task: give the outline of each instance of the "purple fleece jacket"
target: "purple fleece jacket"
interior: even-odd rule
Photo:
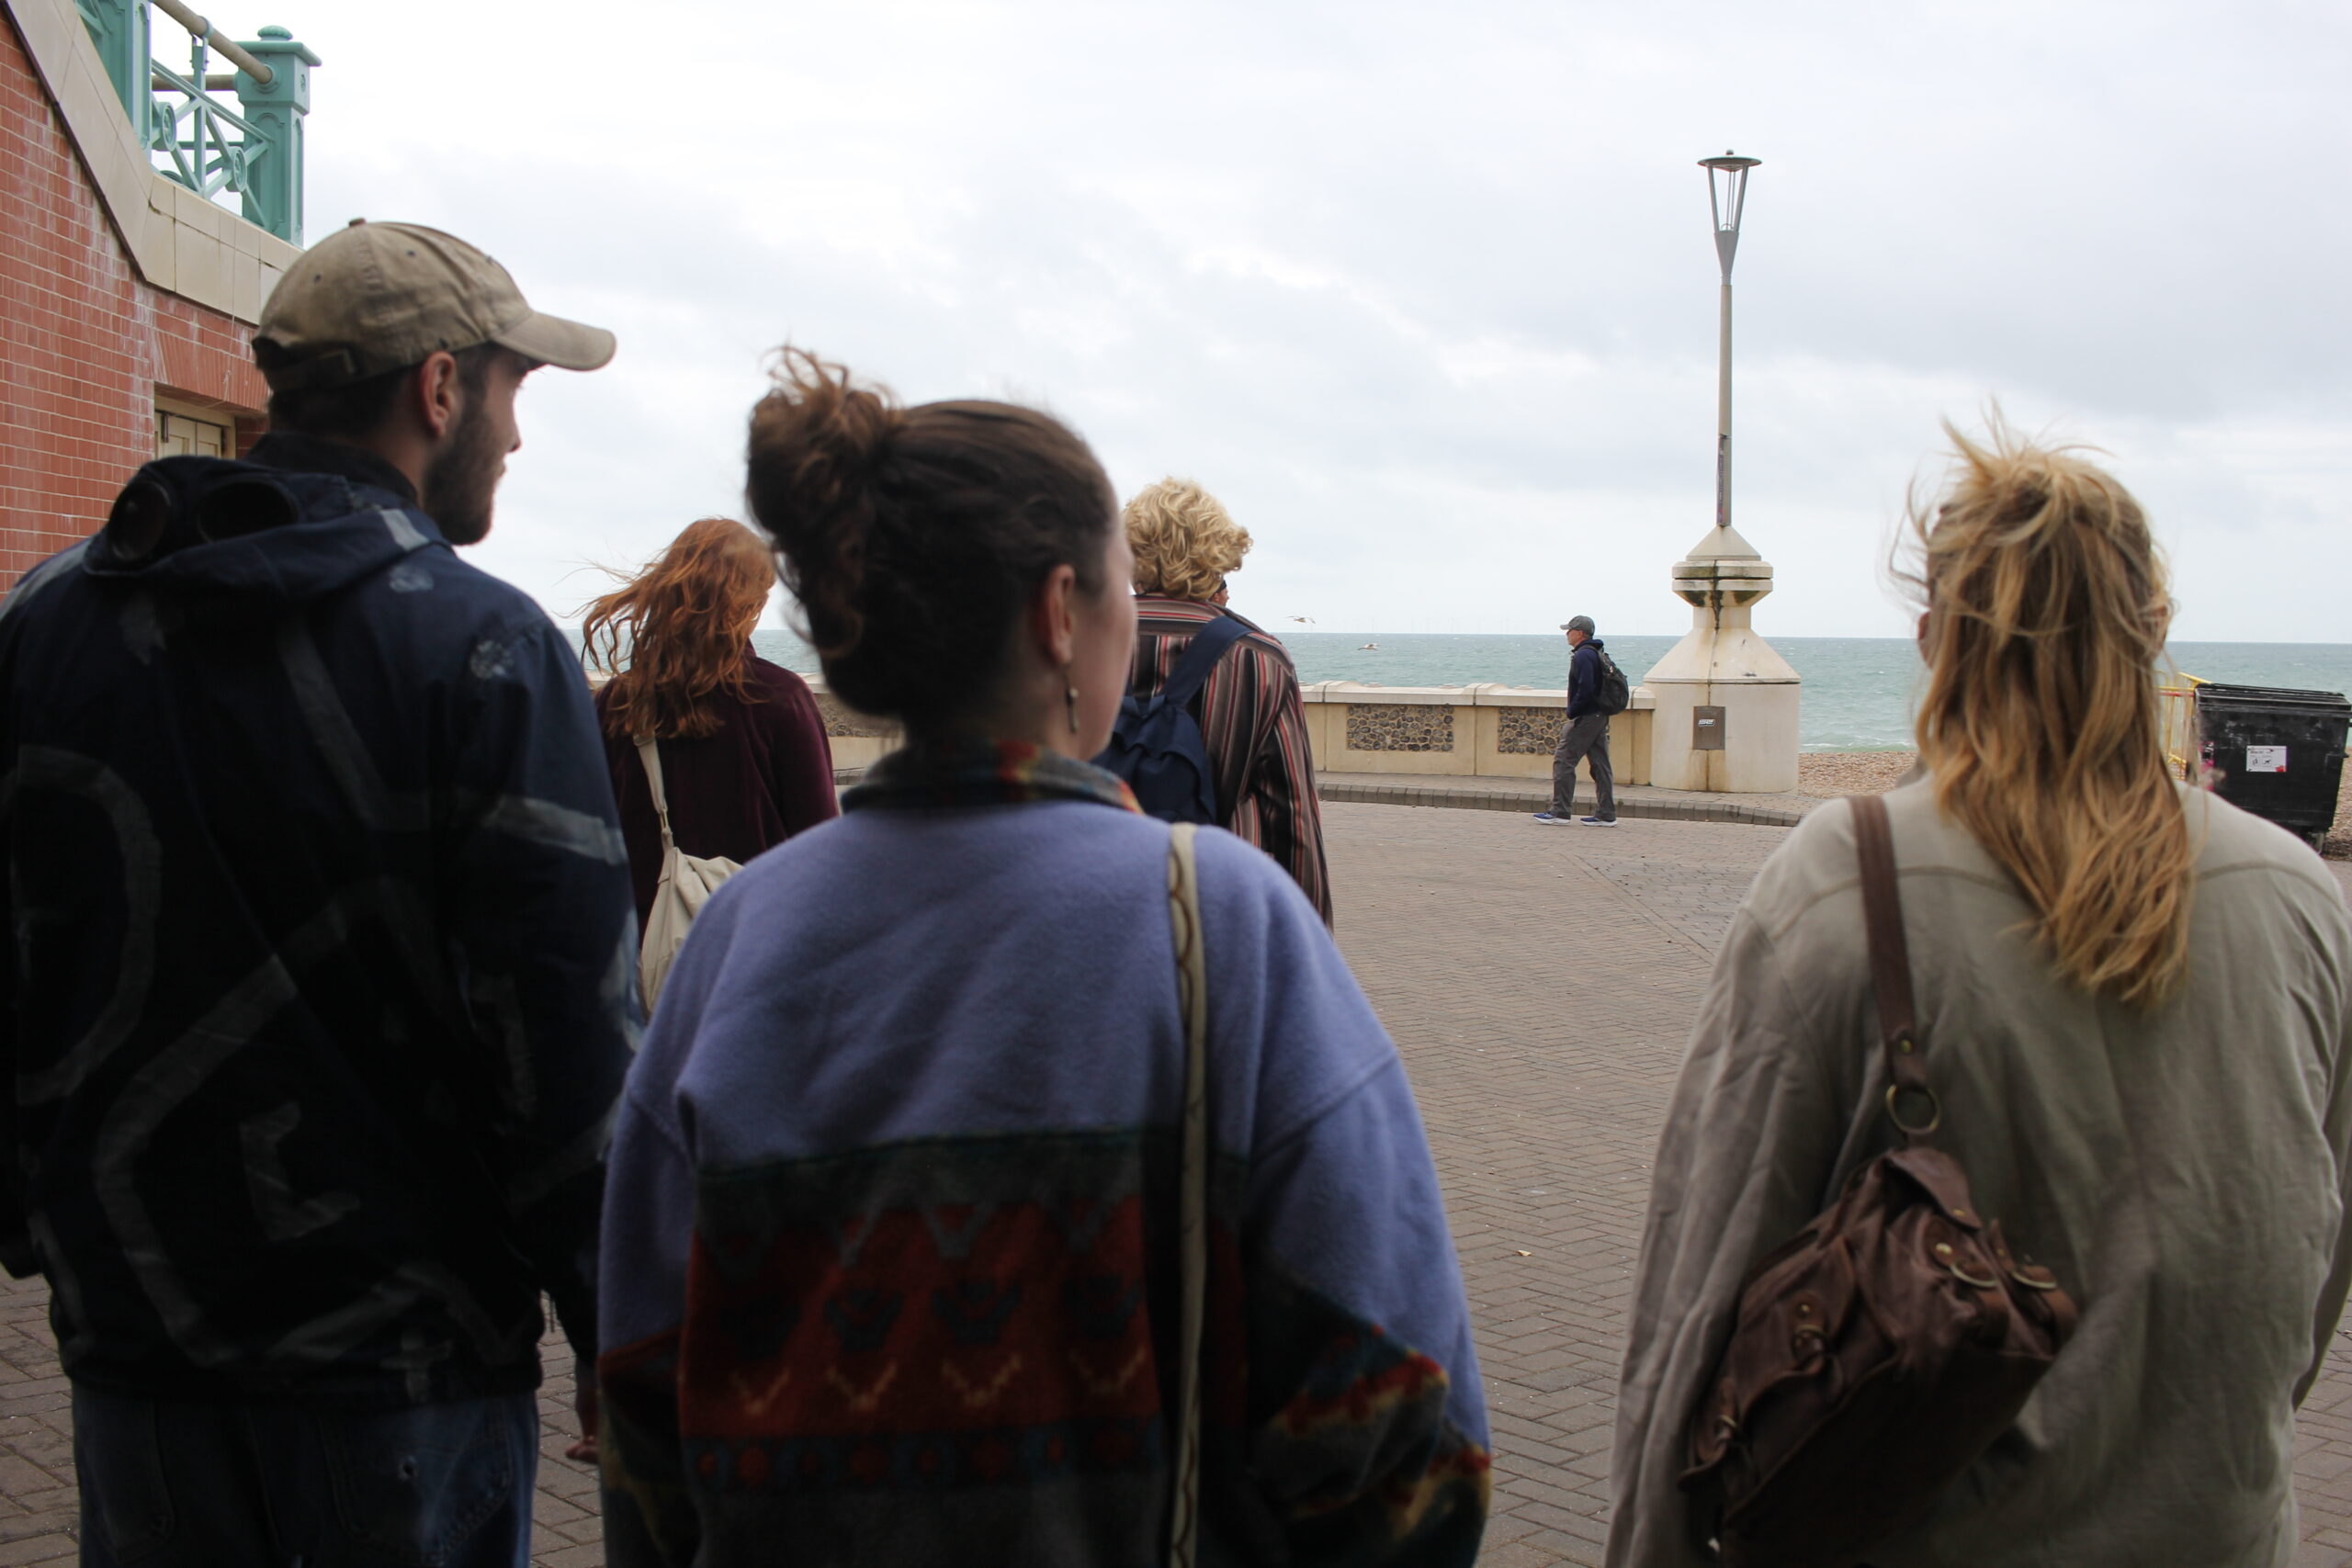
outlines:
[[[703,913],[673,971],[620,1106],[606,1192],[602,1292],[610,1536],[616,1563],[759,1561],[782,1538],[802,1562],[1152,1562],[1163,1549],[1179,1280],[1173,1235],[1182,1043],[1167,894],[1168,827],[1100,804],[1064,800],[937,809],[865,808],[795,838],[729,880]],[[1487,1425],[1462,1283],[1420,1120],[1399,1058],[1313,909],[1274,863],[1225,832],[1204,829],[1197,841],[1210,1009],[1211,1266],[1204,1367],[1204,1562],[1471,1563],[1487,1509]]]

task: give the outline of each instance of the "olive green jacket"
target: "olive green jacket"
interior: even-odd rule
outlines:
[[[1927,1521],[1871,1554],[1872,1568],[2287,1564],[2295,1553],[2294,1414],[2333,1337],[2352,1263],[2345,1185],[2352,1161],[2352,1096],[2342,1052],[2352,1034],[2352,921],[2333,874],[2301,840],[2202,792],[2184,792],[2199,852],[2188,978],[2171,1001],[2143,1016],[2062,984],[2036,948],[2028,904],[1969,834],[1943,819],[1924,781],[1888,795],[1927,1066],[1945,1116],[1937,1141],[1965,1166],[1981,1211],[2001,1220],[2013,1248],[2053,1269],[2081,1307],[2081,1324],[2015,1425],[1948,1493]],[[1801,1228],[1858,1168],[1892,1144],[1867,964],[1851,810],[1833,804],[1809,817],[1766,864],[1733,923],[1702,1004],[1659,1148],[1620,1394],[1610,1568],[1666,1568],[1713,1562],[1702,1522],[1679,1488],[1688,1417],[1727,1337],[1737,1286],[1754,1260]]]

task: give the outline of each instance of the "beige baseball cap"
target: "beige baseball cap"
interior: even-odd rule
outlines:
[[[610,332],[533,310],[504,267],[484,253],[448,233],[412,223],[355,221],[311,247],[281,277],[265,303],[254,340],[255,361],[273,389],[290,390],[334,387],[419,364],[433,354],[495,343],[540,363],[580,371],[598,369],[612,359],[616,342]]]

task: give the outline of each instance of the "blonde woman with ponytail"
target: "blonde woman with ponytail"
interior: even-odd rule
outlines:
[[[2335,881],[2301,841],[2171,776],[2161,741],[2155,681],[2170,613],[2165,570],[2141,507],[2113,478],[2073,451],[2035,446],[1998,428],[1984,442],[1954,435],[1955,474],[1937,505],[1914,508],[1907,545],[1928,681],[1917,720],[1920,772],[1886,797],[1926,1066],[1943,1119],[1934,1140],[1970,1173],[1977,1205],[2080,1303],[2081,1324],[2016,1421],[1916,1526],[1871,1552],[1871,1568],[1947,1564],[2267,1568],[2290,1562],[2299,1544],[2291,1482],[2297,1406],[2325,1357],[2352,1268],[2345,1198],[2352,1113],[2342,1054],[2352,1031],[2352,927]],[[1658,1154],[1619,1406],[1610,1564],[1672,1568],[1715,1562],[1702,1506],[1680,1489],[1690,1417],[1726,1339],[1741,1280],[1894,1142],[1868,968],[1852,812],[1834,804],[1813,814],[1765,865],[1728,933],[1692,1039]]]

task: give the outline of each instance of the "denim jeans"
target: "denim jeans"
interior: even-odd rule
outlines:
[[[85,1568],[207,1568],[230,1563],[301,1568],[527,1568],[537,1446],[536,1397],[525,1394],[390,1410],[348,1411],[296,1404],[174,1403],[107,1393],[76,1384],[72,1394]]]

